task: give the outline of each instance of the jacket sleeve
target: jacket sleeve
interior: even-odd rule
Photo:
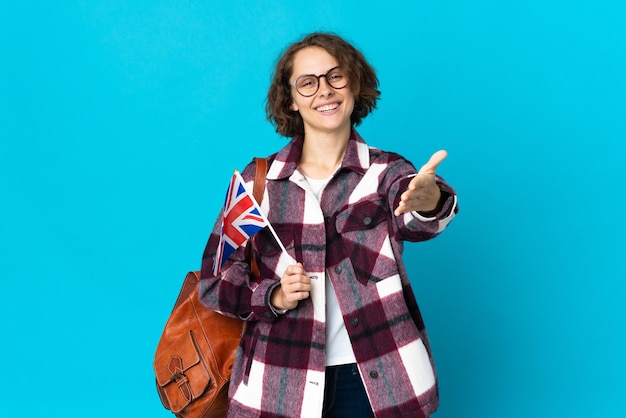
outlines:
[[[213,273],[213,266],[220,239],[222,212],[220,212],[210,235],[202,257],[201,276],[198,292],[201,303],[209,308],[228,316],[235,317],[248,321],[256,320],[269,322],[273,321],[278,317],[277,313],[270,305],[269,300],[271,293],[279,284],[275,279],[256,277],[252,274],[249,260],[247,255],[251,253],[246,247],[251,243],[250,239],[234,251],[222,267],[219,277],[215,277]],[[252,181],[253,175],[253,166],[249,166],[241,173],[247,183]]]
[[[402,193],[406,191],[411,179],[418,171],[408,161],[400,159],[392,164],[397,166],[389,170],[382,183],[383,187],[387,194],[387,200],[390,205],[389,209],[394,221],[394,230],[398,239],[408,241],[423,241],[433,238],[443,231],[458,212],[457,195],[454,189],[440,176],[436,176],[436,181],[442,193],[437,212],[432,216],[425,216],[415,211],[405,213],[399,216],[393,215],[394,209],[398,207]]]

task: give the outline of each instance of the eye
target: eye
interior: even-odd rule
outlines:
[[[338,81],[342,80],[344,76],[343,75],[342,73],[337,71],[338,72],[334,72],[329,75],[330,80],[334,81]]]
[[[317,79],[313,77],[303,77],[299,79],[297,83],[297,87],[300,89],[310,89],[315,88],[315,87],[317,83]]]

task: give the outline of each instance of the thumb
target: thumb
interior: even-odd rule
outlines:
[[[419,171],[420,174],[424,173],[428,174],[432,174],[434,175],[438,166],[447,156],[447,151],[443,150],[439,150],[432,155],[428,162],[421,167]]]

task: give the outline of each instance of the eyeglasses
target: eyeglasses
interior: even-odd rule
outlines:
[[[332,68],[325,74],[320,75],[306,74],[298,77],[295,82],[290,83],[291,86],[295,87],[299,94],[305,97],[313,96],[319,90],[320,80],[323,76],[329,86],[335,89],[343,89],[348,83],[347,77],[341,69],[337,65],[337,67]]]

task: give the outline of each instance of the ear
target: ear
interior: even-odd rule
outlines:
[[[299,108],[298,107],[295,103],[295,102],[292,101],[291,106],[290,104],[290,109],[294,111],[294,112],[298,112]]]

